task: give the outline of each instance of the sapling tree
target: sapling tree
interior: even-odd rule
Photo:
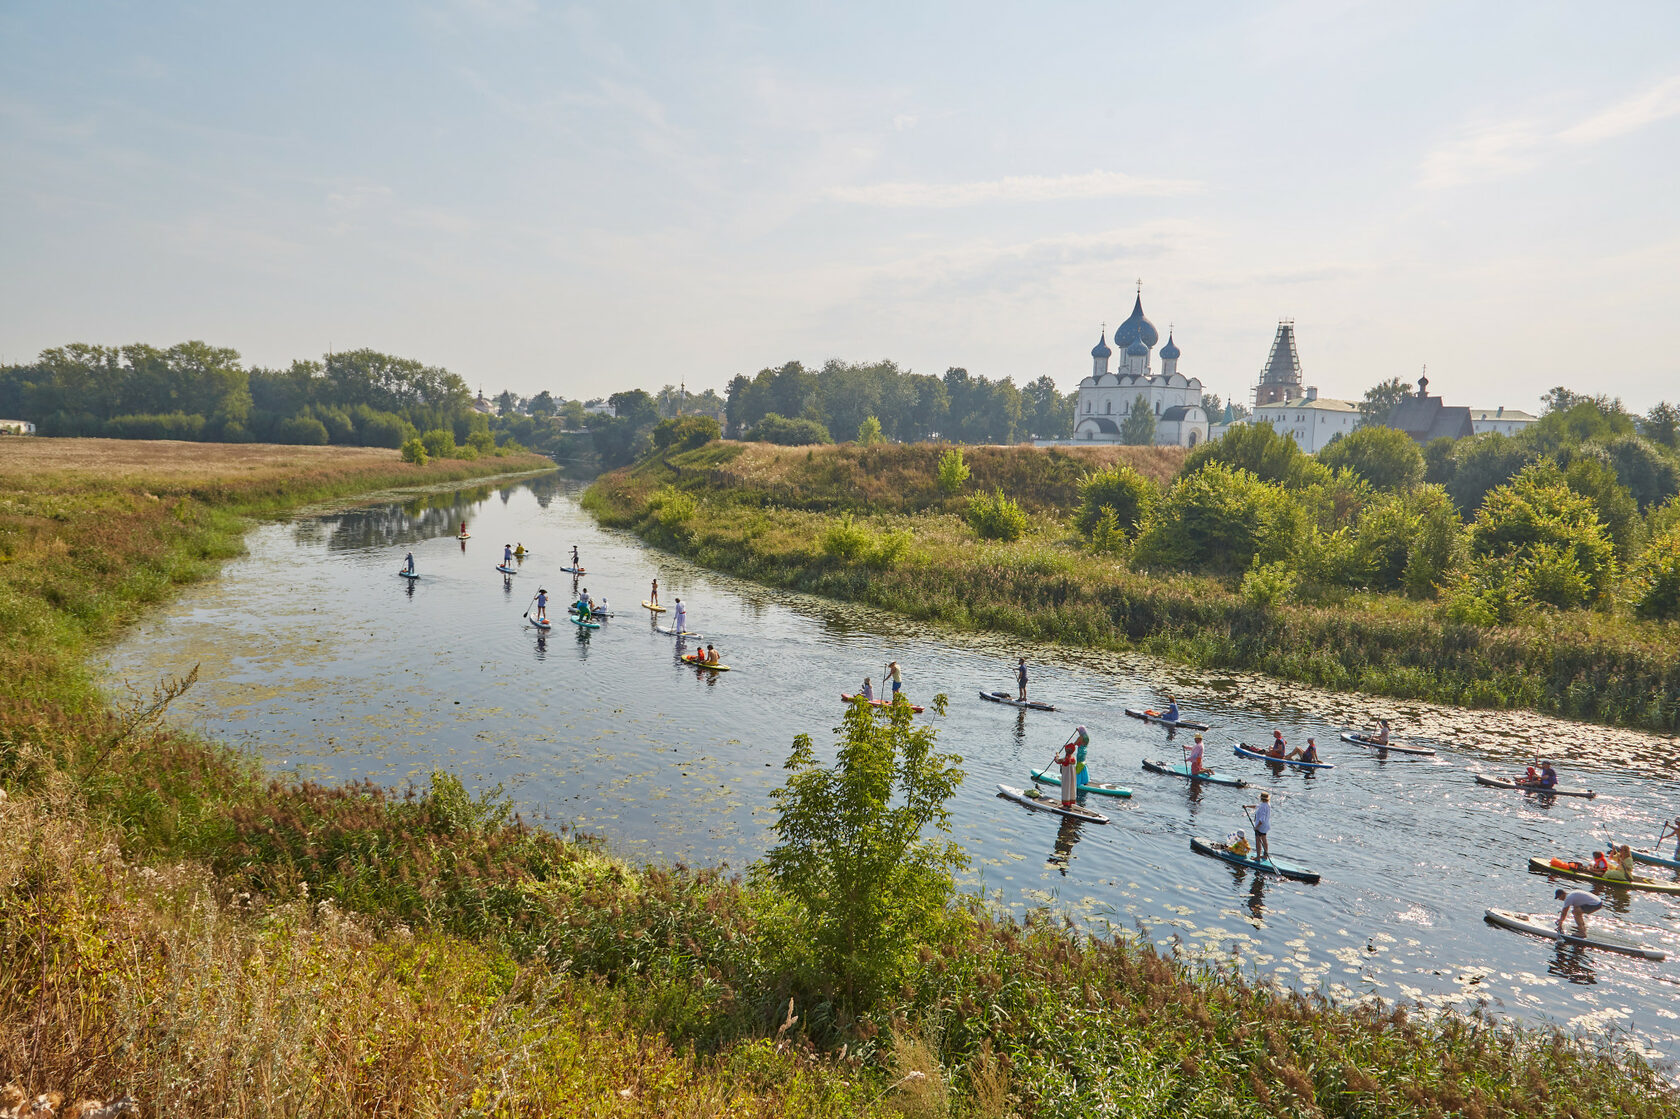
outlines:
[[[916,951],[948,917],[947,907],[956,892],[952,873],[967,864],[967,857],[949,837],[948,801],[961,782],[960,757],[936,750],[934,727],[916,723],[908,703],[898,700],[879,710],[858,699],[846,710],[832,767],[818,762],[810,735],[798,735],[785,767],[792,772],[784,786],[771,793],[779,813],[774,829],[779,840],[756,871],[791,899],[804,921],[825,995],[849,1012],[860,1012],[894,983]],[[943,715],[945,696],[934,697],[933,709]]]

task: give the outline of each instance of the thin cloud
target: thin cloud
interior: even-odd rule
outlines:
[[[1577,123],[1561,127],[1523,118],[1480,127],[1424,156],[1418,185],[1429,190],[1443,189],[1534,170],[1566,146],[1590,145],[1630,134],[1680,115],[1680,75],[1672,76]]]
[[[986,181],[948,184],[903,182],[831,188],[830,196],[847,203],[895,208],[921,207],[950,208],[996,202],[1035,202],[1127,196],[1172,196],[1200,192],[1201,184],[1188,180],[1141,178],[1119,172],[1095,171],[1090,173],[1058,176],[1018,176]]]

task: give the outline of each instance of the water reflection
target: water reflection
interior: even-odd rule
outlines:
[[[1073,849],[1080,839],[1083,822],[1070,817],[1062,816],[1054,842],[1052,853],[1046,859],[1047,864],[1055,867],[1063,877],[1067,876]]]
[[[1557,942],[1553,956],[1547,967],[1548,974],[1561,978],[1572,984],[1585,986],[1596,985],[1598,981],[1594,971],[1588,950],[1581,946]]]

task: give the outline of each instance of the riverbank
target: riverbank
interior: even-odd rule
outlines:
[[[1193,969],[1126,942],[1084,942],[1048,921],[1024,925],[958,909],[918,946],[898,984],[865,1013],[842,1014],[811,976],[809,955],[783,897],[706,871],[625,866],[589,842],[526,827],[493,798],[475,800],[444,773],[409,798],[368,786],[333,788],[267,781],[242,757],[144,720],[159,694],[108,709],[73,678],[114,613],[144,608],[121,594],[138,572],[150,572],[157,599],[238,549],[240,492],[188,498],[138,476],[55,488],[46,477],[0,516],[2,602],[42,618],[34,640],[5,645],[0,777],[10,795],[0,847],[2,1071],[41,1087],[108,1097],[123,1089],[170,1113],[463,1114],[1061,1115],[1172,1110],[1188,1115],[1337,1114],[1665,1114],[1676,1100],[1640,1062],[1541,1032],[1454,1020],[1424,1021],[1390,1009],[1337,1009],[1218,971]],[[381,489],[391,482],[345,473],[308,495],[355,484]],[[61,673],[43,672],[27,658],[56,649]],[[91,559],[121,541],[128,550],[107,564]]]
[[[1262,673],[1320,688],[1470,707],[1514,709],[1673,734],[1680,729],[1680,665],[1672,655],[1680,630],[1672,624],[1636,622],[1586,611],[1571,614],[1567,626],[1548,623],[1482,626],[1444,622],[1434,604],[1390,594],[1347,592],[1326,603],[1260,603],[1242,594],[1235,578],[1134,571],[1114,558],[1082,548],[1068,523],[1084,461],[1061,449],[987,448],[987,476],[975,471],[964,493],[1001,488],[1029,514],[1029,531],[1012,542],[980,540],[960,514],[961,498],[938,488],[936,447],[776,449],[716,442],[677,456],[658,456],[596,480],[584,501],[598,519],[707,566],[777,586],[854,601],[960,629],[990,630],[1035,640],[1146,653],[1202,668]],[[1172,469],[1155,448],[1112,448],[1100,453],[1125,459],[1151,480]]]

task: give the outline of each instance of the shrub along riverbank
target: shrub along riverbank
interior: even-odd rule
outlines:
[[[1240,541],[1216,524],[1212,540],[1198,541],[1195,521],[1179,533],[1144,530],[1133,548],[1143,512],[1076,530],[1080,479],[1096,460],[1025,447],[964,451],[972,476],[940,487],[940,458],[950,449],[922,446],[780,450],[719,442],[602,476],[584,500],[599,519],[708,566],[767,583],[863,603],[960,628],[984,629],[1089,647],[1138,650],[1201,667],[1260,672],[1325,688],[1478,707],[1529,709],[1570,718],[1672,733],[1680,728],[1680,626],[1597,611],[1527,612],[1504,624],[1450,620],[1433,601],[1332,587],[1316,601],[1290,601],[1296,575],[1282,564],[1266,564],[1264,524]],[[1147,483],[1140,500],[1161,503],[1154,489],[1180,462],[1155,448],[1113,448],[1099,454],[1132,467]],[[1233,573],[1172,571],[1164,558],[1185,545],[1242,553]],[[1399,524],[1404,546],[1421,555],[1430,544],[1428,508]],[[1303,519],[1300,504],[1259,493],[1257,518]],[[1346,532],[1317,537],[1324,565],[1351,550]],[[1200,478],[1239,490],[1250,475],[1217,467]],[[1150,548],[1164,557],[1160,568],[1137,569]],[[1206,504],[1228,504],[1245,496],[1213,493]],[[1342,497],[1333,492],[1314,497],[1329,509]],[[1395,579],[1404,579],[1408,559],[1402,547]],[[1020,515],[998,510],[999,492]]]
[[[28,463],[0,444],[0,828],[0,1078],[69,1097],[135,1094],[143,1108],[173,1115],[1087,1115],[1093,1112],[1201,1116],[1672,1115],[1677,1097],[1639,1060],[1541,1031],[1453,1019],[1420,1021],[1397,1009],[1337,1009],[1115,940],[1087,941],[1048,919],[1019,924],[951,900],[939,834],[941,795],[956,766],[902,713],[850,712],[838,770],[796,751],[776,855],[746,883],[687,868],[628,867],[586,840],[527,827],[493,796],[473,798],[446,773],[407,793],[265,780],[247,757],[158,725],[155,716],[191,677],[108,707],[84,662],[99,640],[237,551],[247,518],[366,490],[464,478],[487,463],[404,466],[391,454],[231,447],[238,460],[195,447],[190,461],[154,444],[146,461],[97,456],[95,444],[67,443]],[[835,829],[869,833],[876,860],[850,858]]]

